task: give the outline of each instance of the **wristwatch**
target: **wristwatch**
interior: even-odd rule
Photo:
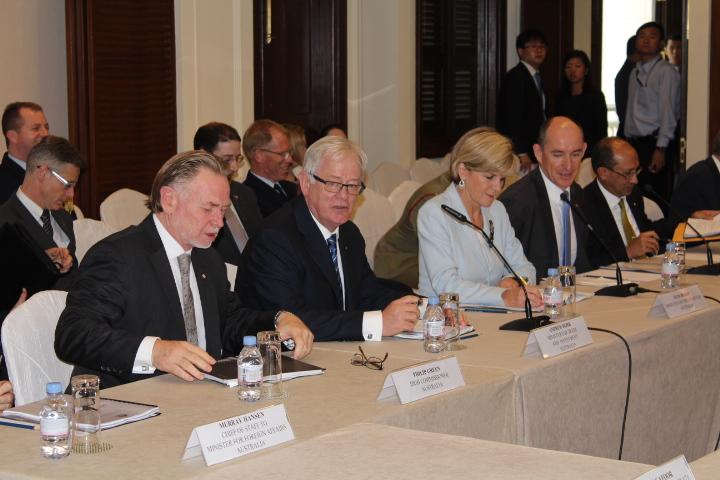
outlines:
[[[283,310],[279,310],[275,315],[274,320],[274,326],[275,330],[277,330],[279,321],[282,314],[287,313],[287,312]]]

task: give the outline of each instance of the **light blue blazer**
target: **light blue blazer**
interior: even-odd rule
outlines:
[[[505,305],[501,296],[505,289],[496,286],[503,278],[513,276],[505,268],[501,260],[489,246],[481,234],[468,225],[460,223],[441,209],[443,203],[469,217],[453,182],[442,194],[426,202],[418,213],[419,265],[419,293],[428,296],[437,295],[442,292],[452,292],[460,294],[460,302],[498,306]],[[489,208],[482,207],[484,230],[489,236],[491,220],[494,227],[494,243],[518,274],[533,282],[536,277],[535,268],[525,257],[521,243],[517,240],[504,206],[500,201],[494,201]]]

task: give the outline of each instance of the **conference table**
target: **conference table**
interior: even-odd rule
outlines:
[[[368,477],[369,472],[410,479],[409,474],[450,478],[472,469],[490,472],[498,478],[631,478],[682,453],[692,462],[713,451],[720,431],[720,359],[714,348],[720,338],[720,307],[709,300],[706,309],[671,320],[648,315],[656,294],[646,293],[630,298],[592,297],[576,306],[589,325],[616,331],[628,341],[633,356],[632,380],[622,461],[617,462],[627,382],[628,358],[623,343],[612,335],[592,331],[593,344],[554,358],[523,358],[522,353],[528,333],[499,331],[498,326],[516,316],[512,314],[473,313],[466,315],[480,335],[461,342],[460,349],[433,355],[424,352],[420,341],[393,339],[361,343],[367,355],[389,355],[382,372],[349,363],[360,342],[318,343],[305,361],[328,369],[324,374],[285,382],[288,398],[283,401],[296,439],[277,447],[207,468],[201,457],[180,461],[192,428],[272,405],[268,400],[253,404],[237,401],[236,390],[211,381],[187,382],[165,375],[103,391],[103,396],[160,405],[160,416],[103,432],[103,439],[114,446],[110,451],[93,455],[73,455],[60,461],[48,461],[39,456],[39,433],[0,426],[0,478],[74,478],[81,475],[117,472],[128,478],[213,478],[260,468],[270,478],[293,475],[301,478]],[[446,355],[456,355],[467,386],[402,406],[397,399],[376,400],[388,372]],[[699,284],[704,294],[720,298],[720,284],[712,277],[687,276],[686,282]],[[442,458],[427,453],[445,447]],[[644,286],[657,289],[657,281]]]

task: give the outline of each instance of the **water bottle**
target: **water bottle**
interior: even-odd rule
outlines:
[[[423,342],[424,351],[431,353],[438,353],[446,349],[446,343],[444,335],[445,317],[437,296],[433,296],[428,298],[428,304],[423,319],[424,343]]]
[[[238,395],[240,400],[244,401],[253,402],[260,400],[261,396],[261,388],[263,380],[263,360],[257,345],[257,341],[255,336],[244,336],[243,341],[244,347],[238,357],[238,378],[239,390]]]
[[[552,320],[558,319],[562,316],[563,292],[559,277],[559,272],[557,268],[548,268],[548,277],[544,286],[543,293],[544,313]]]
[[[42,443],[41,450],[42,456],[46,458],[57,459],[69,456],[71,448],[70,421],[72,407],[63,394],[61,382],[51,382],[46,384],[46,390],[47,396],[40,414],[40,427]]]
[[[661,275],[661,289],[670,289],[678,287],[678,279],[680,272],[681,261],[676,252],[676,245],[673,241],[666,244],[666,251],[663,259]]]

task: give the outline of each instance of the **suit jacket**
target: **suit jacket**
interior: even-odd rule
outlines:
[[[539,167],[509,187],[500,195],[499,199],[505,206],[516,236],[523,246],[526,257],[535,267],[538,279],[546,276],[548,268],[559,266],[558,247],[548,195]],[[573,221],[577,243],[577,250],[575,264],[577,274],[593,269],[587,255],[587,239],[588,231],[586,226],[578,216],[573,212]],[[570,188],[570,194],[572,199],[581,203],[582,189],[578,184],[574,183]]]
[[[597,179],[583,189],[583,211],[597,234],[601,237],[618,261],[628,261],[625,244],[615,222],[612,212],[600,188]],[[626,201],[634,217],[640,232],[655,230],[655,224],[649,220],[644,210],[643,196],[635,188],[632,193],[626,197]],[[598,266],[608,265],[615,262],[593,235],[589,235],[588,242],[588,255],[593,265]]]
[[[282,180],[279,183],[287,194],[287,198],[281,195],[271,187],[250,172],[249,172],[244,182],[245,186],[249,187],[254,191],[260,211],[263,217],[267,217],[278,209],[284,204],[296,197],[298,194],[298,187],[294,183]]]
[[[230,195],[231,201],[249,238],[253,236],[261,224],[263,217],[259,209],[256,197],[252,189],[238,182],[232,181],[230,184]],[[241,260],[241,254],[229,228],[226,223],[220,230],[216,239],[213,243],[213,247],[217,249],[225,262],[238,266]]]
[[[145,336],[156,336],[166,340],[186,340],[186,336],[181,303],[166,253],[151,214],[139,226],[132,226],[101,241],[91,248],[84,259],[77,279],[68,295],[65,309],[60,317],[55,333],[55,349],[59,359],[75,365],[73,375],[86,373],[99,375],[103,388],[147,378],[147,375],[132,374],[133,363],[139,346]],[[235,294],[229,290],[225,267],[218,253],[213,249],[193,248],[191,257],[202,305],[206,340],[206,351],[215,358],[235,354],[242,348],[242,336],[264,330],[273,330],[274,312],[258,312],[243,307]]]
[[[17,190],[24,180],[25,170],[12,160],[9,157],[7,151],[2,158],[2,163],[0,163],[0,205],[4,204]]]
[[[636,64],[627,59],[617,74],[614,81],[615,89],[615,94],[616,110],[619,120],[619,124],[617,132],[618,136],[625,138],[624,131],[624,125],[628,99],[628,83],[630,80],[630,75]]]
[[[505,74],[501,84],[498,109],[498,130],[509,137],[513,142],[515,151],[519,154],[524,153],[534,158],[532,147],[536,142],[540,127],[546,118],[546,111],[543,107],[542,100],[533,78],[524,64],[521,62]]]
[[[267,219],[260,230],[250,241],[243,254],[244,274],[239,271],[235,289],[250,303],[268,309],[283,309],[298,315],[313,332],[317,341],[342,340],[363,340],[362,325],[363,312],[383,309],[393,300],[400,297],[404,293],[385,287],[376,277],[370,268],[365,255],[365,242],[357,226],[350,221],[339,227],[338,251],[341,257],[345,284],[345,311],[341,291],[326,242],[310,213],[304,198],[298,197]]]
[[[676,221],[683,221],[697,210],[720,210],[720,173],[712,156],[693,165],[679,180],[672,195],[672,206],[684,217]]]

